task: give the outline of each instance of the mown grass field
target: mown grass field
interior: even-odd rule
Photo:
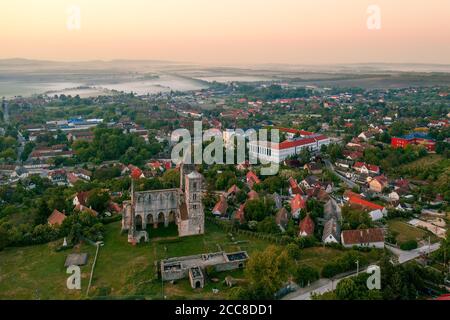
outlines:
[[[410,225],[405,221],[398,219],[394,219],[387,222],[390,231],[394,231],[398,233],[398,235],[396,238],[399,244],[412,240],[420,241],[420,240],[424,239],[428,240],[428,237],[430,237],[432,243],[439,241],[437,237],[431,233],[419,228]]]
[[[227,274],[240,279],[245,279],[243,270],[219,273],[215,276],[219,282],[207,281],[205,288],[192,290],[188,280],[181,280],[174,283],[161,283],[156,274],[155,262],[161,259],[222,250],[229,252],[245,249],[250,255],[257,250],[262,250],[271,244],[265,240],[255,239],[240,235],[234,237],[234,241],[216,225],[206,224],[206,235],[182,238],[178,238],[175,225],[167,228],[150,229],[150,242],[134,246],[128,245],[126,235],[120,234],[120,223],[113,223],[106,226],[104,245],[100,249],[88,298],[86,294],[92,264],[95,254],[95,247],[85,243],[73,249],[61,252],[55,252],[54,248],[60,245],[61,241],[48,244],[19,248],[8,248],[0,253],[0,299],[83,299],[87,298],[100,299],[131,299],[135,298],[160,299],[164,298],[169,299],[227,299],[230,289],[222,283]],[[66,286],[67,273],[63,263],[70,252],[89,252],[89,263],[82,268],[82,291],[68,290]],[[300,262],[320,269],[328,262],[342,255],[344,251],[328,248],[316,247],[302,250]],[[212,291],[213,288],[220,290],[215,295]]]

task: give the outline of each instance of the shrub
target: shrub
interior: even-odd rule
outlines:
[[[400,249],[408,251],[415,249],[418,247],[418,244],[416,240],[410,240],[405,242],[400,245]]]
[[[295,278],[297,282],[301,287],[303,287],[319,279],[319,271],[315,268],[308,266],[301,266],[296,270],[295,274]]]

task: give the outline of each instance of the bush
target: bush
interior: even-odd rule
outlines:
[[[304,287],[313,282],[319,279],[319,271],[316,269],[312,267],[308,266],[301,266],[296,270],[295,275],[295,277],[296,281],[299,286]]]
[[[355,251],[350,251],[341,257],[333,261],[326,264],[323,268],[321,273],[323,277],[327,278],[331,278],[336,275],[342,273],[356,269],[356,261],[359,261],[359,266],[361,267],[367,264],[367,259],[359,253]]]
[[[418,244],[416,240],[410,240],[405,242],[400,245],[400,249],[403,250],[409,251],[417,248],[418,246]]]
[[[295,259],[293,260],[297,260],[299,259],[301,255],[301,251],[298,245],[294,243],[291,243],[286,246],[286,248],[287,252],[290,258]]]

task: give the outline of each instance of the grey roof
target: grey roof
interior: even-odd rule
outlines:
[[[82,266],[87,264],[88,256],[88,254],[86,253],[76,253],[72,254],[69,254],[66,259],[64,266],[67,267],[72,266],[70,265]]]
[[[193,179],[201,179],[202,177],[202,175],[196,171],[193,171],[187,175],[188,178]]]
[[[342,219],[341,218],[341,209],[337,202],[332,198],[331,198],[325,203],[324,208],[324,217],[327,221],[328,220],[332,218],[336,218],[338,220]]]
[[[332,218],[325,223],[323,231],[322,241],[326,241],[324,240],[330,235],[332,235],[338,242],[340,239],[340,228],[339,224],[335,218]]]

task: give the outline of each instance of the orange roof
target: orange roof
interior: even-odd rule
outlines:
[[[248,181],[252,181],[257,184],[259,184],[261,181],[253,171],[249,171],[246,176],[247,180]]]
[[[142,170],[136,167],[131,171],[131,177],[136,180],[140,178],[143,172],[142,171]]]
[[[240,221],[240,223],[244,223],[245,221],[245,217],[244,212],[245,204],[241,204],[239,208],[236,212],[235,215],[235,219]]]
[[[227,210],[228,206],[227,202],[224,196],[223,195],[219,198],[221,199],[217,202],[212,211],[213,213],[218,212],[222,215],[225,215]]]
[[[314,233],[315,225],[313,220],[308,213],[305,218],[302,220],[301,221],[299,225],[299,233],[302,234],[311,235]]]
[[[306,200],[302,198],[300,194],[296,194],[294,198],[291,201],[291,212],[294,213],[297,211],[297,210],[306,208]]]
[[[229,188],[227,192],[228,195],[239,192],[240,189],[234,184],[234,185]]]
[[[349,199],[349,203],[357,205],[368,209],[375,210],[380,209],[378,210],[382,210],[385,208],[382,206],[369,201],[365,200],[360,197],[356,196],[350,196]]]
[[[54,210],[47,220],[50,225],[61,225],[64,220],[66,219],[66,215],[62,213],[56,209],[54,209]]]
[[[278,127],[280,128],[275,128],[282,132],[286,132],[294,134],[297,134],[305,136],[312,135],[315,133],[303,130],[288,128]]]

